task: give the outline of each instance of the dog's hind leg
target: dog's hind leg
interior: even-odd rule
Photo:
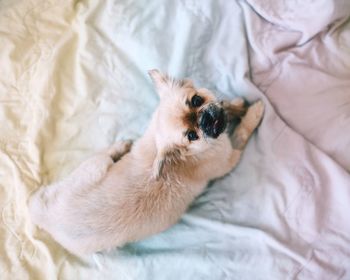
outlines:
[[[114,161],[119,159],[130,150],[131,145],[131,141],[121,141],[115,143],[110,147],[99,152],[98,153],[82,162],[72,173],[62,180],[47,186],[42,187],[37,190],[30,199],[29,207],[32,218],[35,223],[42,226],[49,223],[46,215],[49,211],[50,205],[54,205],[60,201],[60,197],[64,197],[64,193],[70,192],[71,193],[81,193],[97,186],[100,181],[104,178],[111,165],[113,165]]]
[[[69,175],[64,179],[49,185],[41,187],[30,197],[29,204],[29,209],[32,221],[40,227],[48,230],[54,219],[52,219],[55,209],[62,208],[65,202],[65,198],[70,196],[69,194],[82,194],[97,186],[99,181],[103,179],[109,168],[113,163],[111,156],[105,152],[101,153],[101,152],[84,161]]]
[[[62,192],[75,192],[84,189],[88,190],[90,187],[94,187],[96,184],[102,180],[110,167],[114,162],[122,157],[126,153],[130,150],[131,145],[131,141],[120,141],[115,143],[110,147],[101,151],[90,157],[84,161],[64,179],[50,185],[41,188],[37,191],[36,196],[48,199],[57,195]]]
[[[128,152],[129,152],[132,144],[132,142],[128,140],[129,141],[120,141],[116,142],[108,148],[103,150],[99,152],[95,155],[81,163],[81,165],[68,176],[65,180],[69,181],[73,183],[78,180],[81,186],[85,185],[89,185],[91,186],[96,184],[104,177],[108,170],[110,166]]]
[[[127,140],[123,141],[118,141],[116,142],[104,151],[113,159],[114,162],[118,161],[121,157],[130,151],[132,145],[132,141],[130,140]]]

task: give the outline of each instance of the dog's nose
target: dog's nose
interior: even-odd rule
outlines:
[[[200,129],[204,132],[205,135],[213,138],[217,138],[225,129],[227,124],[225,114],[223,108],[220,107],[215,104],[211,104],[203,110],[200,115],[199,120],[199,125]]]

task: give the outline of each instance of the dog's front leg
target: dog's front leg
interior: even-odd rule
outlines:
[[[260,122],[262,118],[264,111],[264,105],[262,101],[258,101],[249,107],[248,106],[247,112],[234,132],[232,136],[232,141],[231,143],[233,148],[231,157],[230,162],[233,167],[237,164],[240,158],[242,152],[248,142],[249,139]]]
[[[246,108],[244,100],[241,98],[236,98],[231,101],[222,101],[221,103],[226,113],[226,116],[227,120],[229,123],[235,120],[237,120],[244,116],[246,114],[247,108]]]

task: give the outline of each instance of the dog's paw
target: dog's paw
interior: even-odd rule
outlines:
[[[233,98],[235,99],[231,100],[230,104],[237,107],[241,107],[243,108],[245,104],[245,102],[243,98],[239,97],[237,98]]]
[[[129,139],[127,140],[122,140],[118,142],[114,143],[116,144],[119,144],[120,150],[124,151],[124,153],[128,153],[131,149],[133,142],[133,141]]]
[[[133,143],[132,140],[123,140],[115,142],[108,150],[108,153],[112,158],[115,161],[119,159],[122,156],[130,151]]]
[[[256,102],[249,107],[248,110],[246,117],[248,118],[250,123],[255,127],[257,127],[259,124],[264,114],[265,107],[264,103],[260,100]]]

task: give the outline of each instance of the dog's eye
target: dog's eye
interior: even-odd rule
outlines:
[[[196,132],[194,131],[189,131],[187,135],[189,141],[194,141],[198,139],[199,138]]]
[[[200,96],[196,94],[192,97],[191,102],[191,106],[193,107],[197,107],[201,106],[204,102],[204,99]]]

